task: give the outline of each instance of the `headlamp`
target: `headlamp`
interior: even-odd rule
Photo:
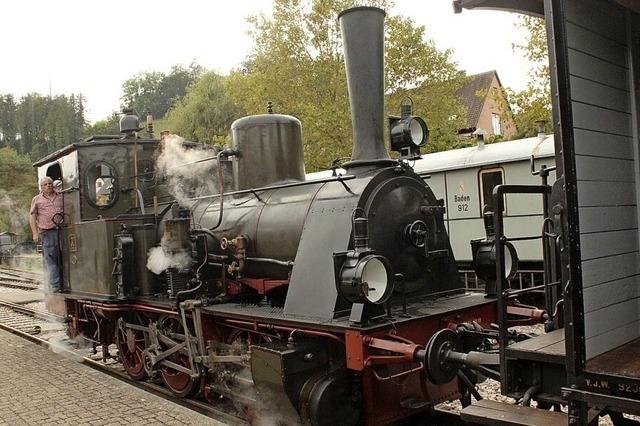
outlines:
[[[471,242],[472,248],[473,262],[472,264],[477,276],[486,281],[497,279],[496,256],[496,241],[492,240],[474,240]],[[517,253],[514,246],[509,242],[504,242],[504,253],[505,277],[502,278],[507,280],[512,278],[516,275],[518,268],[518,260]]]
[[[401,157],[406,158],[412,158],[420,155],[420,147],[424,146],[428,142],[429,134],[429,130],[425,121],[421,118],[417,116],[409,116],[401,118],[389,117],[390,133],[391,149],[400,153]]]
[[[472,259],[472,266],[477,276],[481,279],[485,281],[485,292],[490,296],[496,296],[496,282],[498,275],[497,252],[497,245],[499,242],[496,237],[493,220],[494,215],[492,211],[488,211],[483,214],[486,236],[486,238],[482,239],[471,240]],[[503,280],[508,280],[514,278],[518,270],[518,257],[514,246],[509,241],[503,241],[503,253],[504,275]]]
[[[393,278],[389,264],[386,258],[382,256],[373,254],[369,254],[359,258],[347,258],[339,273],[338,291],[342,297],[352,303],[367,302],[373,304],[381,304],[387,301],[393,292]]]
[[[426,122],[422,118],[412,115],[413,102],[409,99],[401,105],[401,117],[393,116],[389,116],[389,128],[391,149],[399,153],[401,159],[413,159],[420,156],[420,148],[428,143],[429,137],[429,130]]]
[[[357,207],[352,213],[352,223],[353,249],[346,252],[333,253],[336,290],[339,296],[351,304],[349,322],[356,324],[363,324],[373,318],[384,314],[384,304],[392,296],[394,289],[394,278],[392,266],[386,257],[378,254],[369,246],[368,227],[368,221],[364,209]]]

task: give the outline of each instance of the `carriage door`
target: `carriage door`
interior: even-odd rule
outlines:
[[[483,212],[488,211],[494,211],[493,200],[492,194],[495,187],[504,183],[504,170],[500,167],[495,168],[480,170],[479,175],[480,197],[480,209],[481,217]],[[505,211],[506,209],[506,202],[505,204]]]

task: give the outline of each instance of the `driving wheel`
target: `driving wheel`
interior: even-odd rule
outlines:
[[[196,367],[198,374],[192,376],[192,374],[161,364],[158,369],[162,380],[168,388],[176,395],[180,397],[186,397],[194,395],[200,390],[202,379],[202,374],[199,374],[199,367]],[[184,330],[178,319],[174,317],[167,317],[159,321],[163,335],[184,335]],[[167,357],[166,360],[185,368],[191,371],[191,363],[190,363],[187,348],[183,349]],[[170,347],[163,345],[163,350],[167,351]]]
[[[147,374],[144,367],[143,357],[142,355],[146,346],[146,339],[143,331],[127,328],[124,320],[121,317],[118,321],[116,342],[119,352],[119,356],[127,374],[134,380],[143,380],[147,378]]]

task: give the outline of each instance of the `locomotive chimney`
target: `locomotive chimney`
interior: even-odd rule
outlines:
[[[351,161],[345,164],[345,168],[356,166],[394,162],[390,159],[384,144],[383,128],[384,122],[384,24],[385,12],[379,8],[369,7],[355,7],[341,12],[338,16],[342,35],[353,131],[353,148]]]

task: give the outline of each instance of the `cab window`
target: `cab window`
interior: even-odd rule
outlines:
[[[479,171],[480,201],[480,212],[488,210],[494,211],[495,206],[493,204],[493,191],[496,186],[503,184],[504,180],[504,170],[501,168],[493,168]]]
[[[46,172],[46,176],[50,177],[53,181],[60,180],[62,180],[62,171],[61,167],[59,163],[55,163],[48,167]]]
[[[117,178],[115,168],[106,162],[99,161],[90,165],[87,169],[85,175],[87,198],[90,203],[96,207],[101,208],[106,208],[110,206],[115,202],[117,194]]]

